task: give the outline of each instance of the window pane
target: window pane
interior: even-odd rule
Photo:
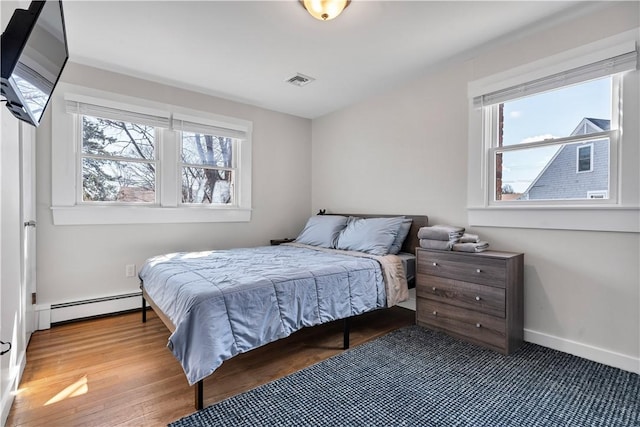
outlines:
[[[589,199],[591,194],[608,195],[609,185],[609,139],[605,138],[584,143],[572,143],[549,147],[541,147],[497,153],[496,158],[496,178],[499,187],[496,192],[496,200],[518,200]],[[580,173],[575,162],[580,162],[578,154],[583,148],[587,148],[590,155],[591,173]]]
[[[203,165],[217,167],[232,167],[232,157],[233,139],[225,137],[220,137],[189,132],[182,132],[182,160],[184,164],[199,165]]]
[[[588,134],[610,129],[612,105],[612,81],[611,76],[596,80],[539,94],[501,104],[503,117],[502,136],[497,146],[506,146],[567,136]]]
[[[233,193],[232,189],[233,175],[231,171],[201,168],[195,167],[184,167],[182,171],[182,203],[213,204],[233,204]]]
[[[116,156],[139,159],[154,159],[155,135],[155,127],[119,121],[110,120],[87,116],[83,116],[83,135],[82,152],[91,155]]]
[[[153,164],[142,162],[129,162],[117,161],[106,159],[82,158],[82,167],[83,201],[89,202],[93,201],[106,202],[130,202],[155,203],[155,169]]]
[[[578,171],[580,172],[591,171],[591,151],[592,145],[584,146],[578,148]]]

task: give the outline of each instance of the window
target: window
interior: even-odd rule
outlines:
[[[181,114],[173,114],[172,127],[178,134],[180,155],[179,168],[181,187],[180,204],[184,206],[195,206],[228,207],[237,205],[242,198],[241,184],[248,185],[248,182],[240,182],[243,170],[250,167],[250,163],[242,162],[242,147],[246,145],[247,134],[244,130],[225,126],[221,123],[203,120],[198,118]]]
[[[228,137],[203,134],[192,132],[181,132],[181,159],[182,193],[181,202],[187,204],[210,204],[229,205],[234,203],[233,193],[235,170],[233,163],[233,154],[236,141]]]
[[[587,189],[609,190],[610,151],[617,138],[617,120],[612,121],[612,117],[617,117],[618,111],[612,100],[618,98],[611,95],[618,91],[619,79],[616,75],[602,78],[512,100],[487,107],[486,118],[489,122],[488,126],[497,127],[490,154],[495,160],[492,202],[506,201],[563,200],[588,200]],[[598,147],[598,170],[596,174],[577,176],[576,172],[591,172],[593,165],[594,145]]]
[[[577,172],[589,172],[593,171],[593,164],[592,160],[593,156],[593,143],[583,146],[577,147]]]
[[[80,156],[81,172],[81,202],[90,202],[156,203],[156,174],[157,166],[155,150],[156,139],[154,127],[123,121],[110,120],[86,115],[81,115],[82,131]]]
[[[55,224],[106,224],[249,221],[251,212],[251,123],[243,120],[96,91],[63,83],[60,92],[53,98],[52,161],[52,210]]]
[[[468,204],[469,226],[486,226],[586,230],[640,231],[637,218],[640,202],[638,163],[631,155],[637,152],[638,128],[634,118],[639,114],[637,101],[640,79],[637,69],[636,33],[629,31],[469,83],[469,155]]]

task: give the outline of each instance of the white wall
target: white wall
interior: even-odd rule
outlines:
[[[554,27],[542,26],[543,30],[501,40],[472,59],[462,60],[426,72],[422,78],[353,106],[312,121],[312,208],[344,212],[428,214],[432,224],[443,223],[468,226],[466,209],[467,193],[468,104],[467,91],[468,82],[625,31],[638,27],[640,14],[638,2],[626,2],[603,6]],[[492,249],[525,252],[525,339],[640,373],[640,236],[636,233],[593,232],[495,228],[482,227],[471,230],[490,242]],[[636,139],[630,141],[636,169],[640,166]]]
[[[68,63],[61,80],[73,84],[242,119],[253,121],[252,217],[249,223],[164,224],[81,226],[53,226],[51,211],[51,169],[57,165],[51,165],[51,108],[46,115],[37,133],[37,199],[38,233],[37,249],[38,305],[45,308],[50,304],[54,304],[135,292],[139,290],[138,279],[125,277],[125,265],[135,263],[139,269],[146,258],[154,255],[169,252],[263,245],[269,244],[269,239],[296,236],[309,216],[311,177],[310,173],[311,121],[209,96],[76,64]],[[85,315],[100,314],[91,310]],[[134,303],[136,307],[140,304],[137,298]],[[51,320],[56,321],[55,310]]]

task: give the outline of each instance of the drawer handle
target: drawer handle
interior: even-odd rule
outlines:
[[[433,315],[436,316],[437,316],[437,311],[433,311]]]
[[[476,328],[480,328],[483,326],[479,323],[476,323]]]
[[[476,296],[475,299],[477,301],[481,301],[481,297],[480,296]]]
[[[482,270],[478,268],[477,270],[476,268],[476,272],[478,273],[481,273],[482,271]]]
[[[435,291],[433,292],[437,291],[437,288],[436,287],[432,287],[432,291]]]
[[[437,262],[433,262],[433,266],[438,266]]]

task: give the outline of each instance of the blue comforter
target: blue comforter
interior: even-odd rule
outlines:
[[[335,252],[315,250],[311,248],[282,245],[192,253],[174,253],[149,259],[139,273],[146,293],[176,327],[167,344],[183,367],[189,383],[193,384],[208,376],[226,360],[234,356],[287,336],[303,327],[315,325],[359,314],[386,306],[385,284],[380,262],[374,259]]]

